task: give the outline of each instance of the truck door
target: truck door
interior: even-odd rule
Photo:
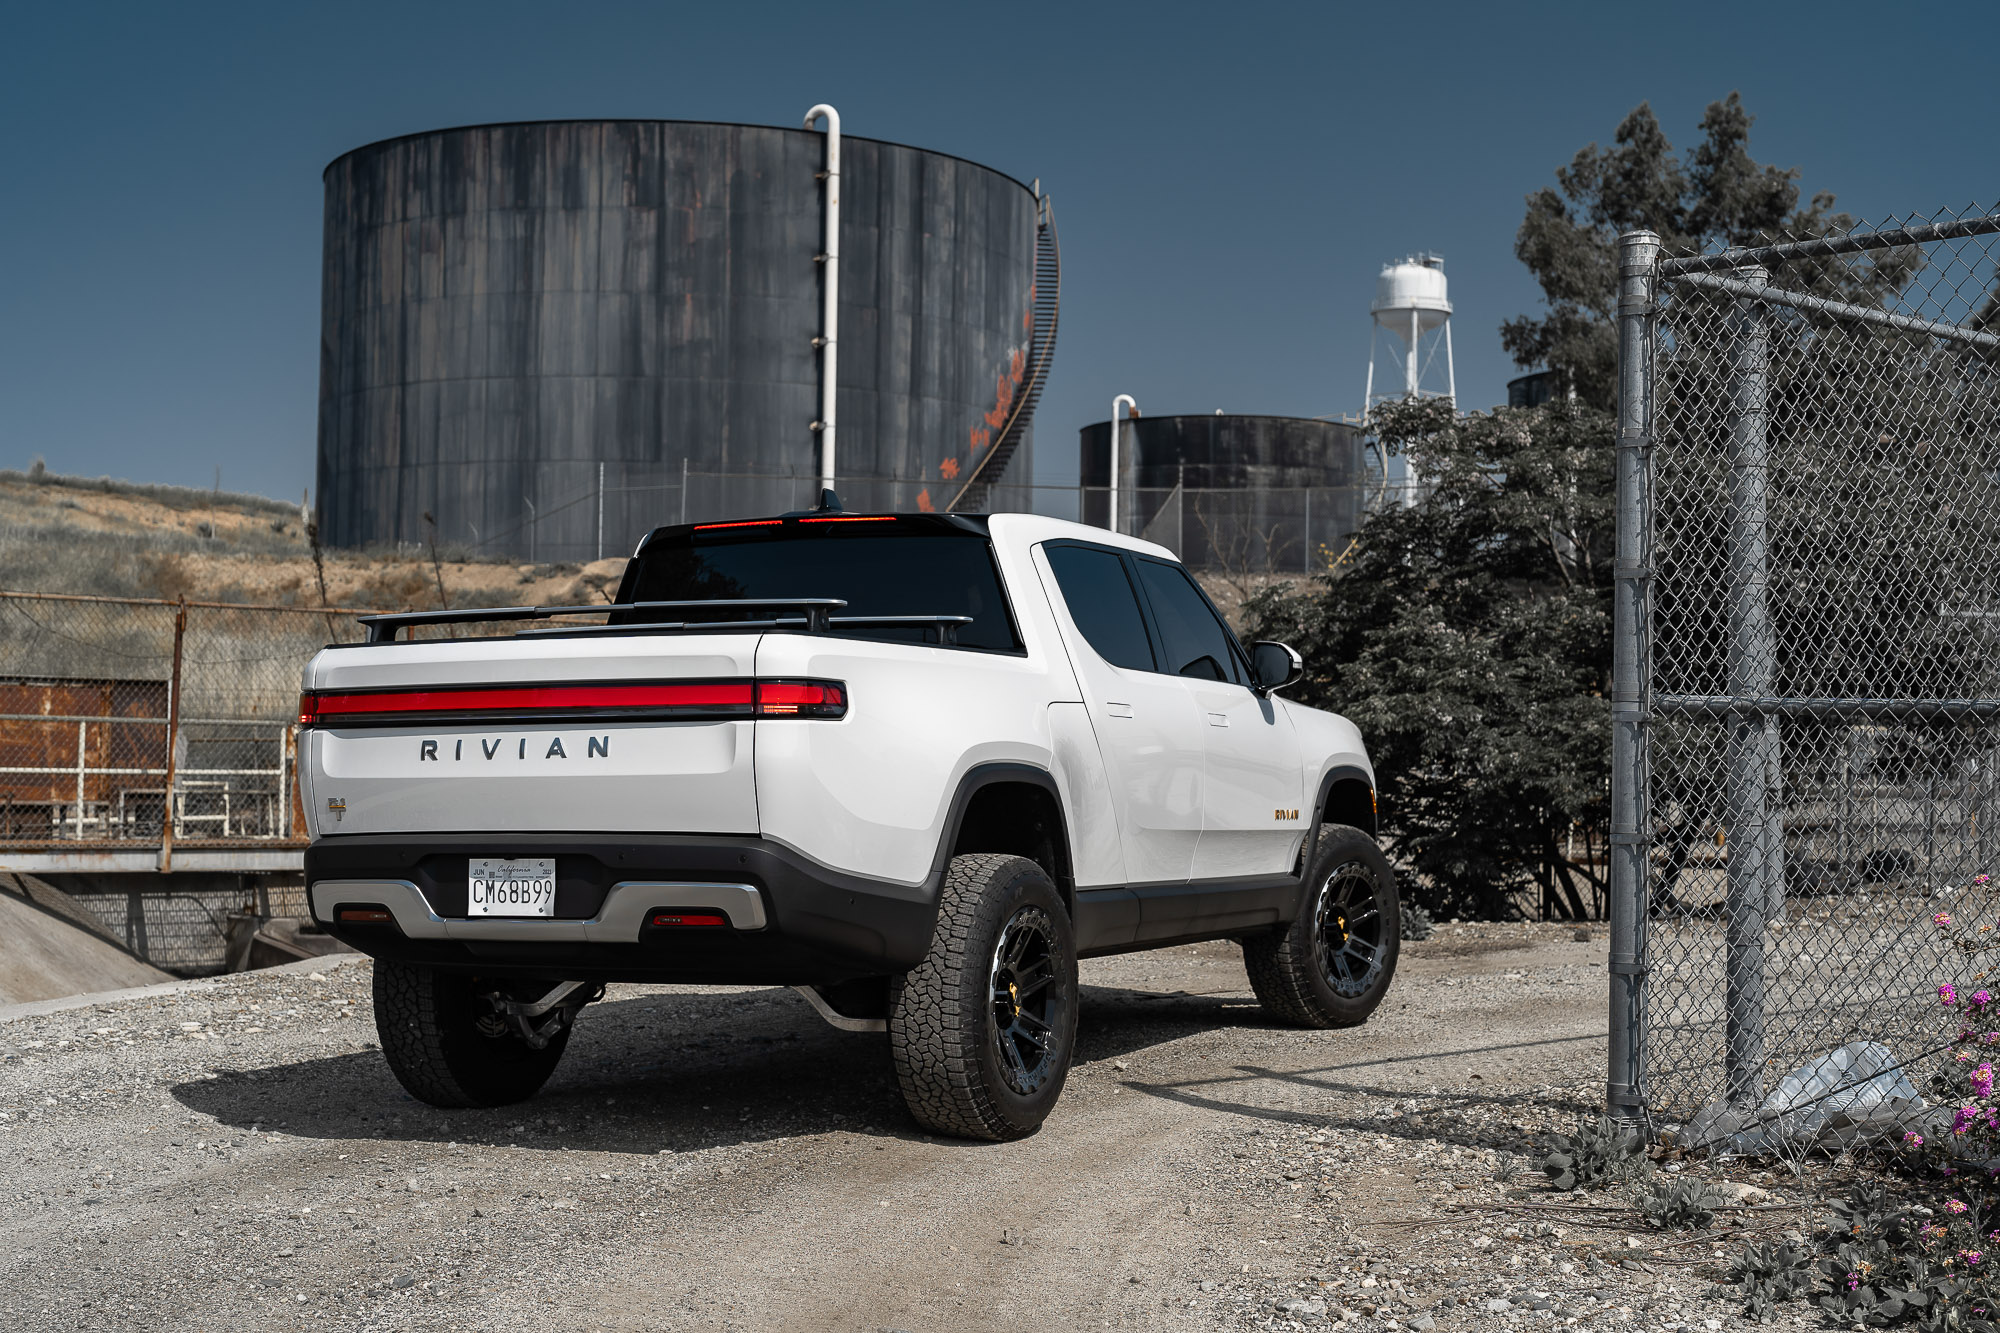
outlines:
[[[1058,543],[1041,546],[1045,577],[1113,789],[1128,880],[1132,885],[1185,883],[1191,873],[1203,822],[1204,741],[1194,701],[1180,681],[1159,673],[1138,597],[1120,553],[1086,545]]]
[[[1301,748],[1288,712],[1250,690],[1249,666],[1231,634],[1185,570],[1177,564],[1141,556],[1134,561],[1166,656],[1162,669],[1174,675],[1193,700],[1201,722],[1206,760],[1203,831],[1194,858],[1191,880],[1238,880],[1284,874],[1290,871],[1311,810],[1304,808]]]

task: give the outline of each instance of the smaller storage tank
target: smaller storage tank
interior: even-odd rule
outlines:
[[[1245,573],[1299,574],[1324,568],[1356,529],[1381,480],[1368,466],[1362,432],[1356,424],[1315,418],[1216,414],[1144,417],[1123,421],[1120,442],[1120,529],[1170,547],[1191,567]],[[1102,526],[1108,512],[1109,421],[1083,427],[1080,441],[1081,521]]]

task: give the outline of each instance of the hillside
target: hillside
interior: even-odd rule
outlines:
[[[604,601],[615,589],[625,562],[621,557],[588,564],[533,565],[478,558],[472,553],[443,548],[436,569],[427,550],[325,552],[316,572],[302,506],[254,495],[30,472],[0,471],[0,590],[51,592],[310,606],[321,605],[320,578],[325,582],[324,604],[377,609],[424,609],[440,605],[439,581],[450,606],[575,603]]]

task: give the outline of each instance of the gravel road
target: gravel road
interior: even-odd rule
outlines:
[[[1311,1034],[1269,1026],[1253,1003],[1235,947],[1217,943],[1085,963],[1079,1062],[1058,1111],[1039,1135],[1014,1145],[978,1145],[926,1137],[900,1111],[882,1035],[835,1032],[789,990],[618,986],[585,1013],[561,1070],[532,1103],[494,1111],[435,1112],[403,1095],[375,1050],[367,962],[250,974],[0,1021],[0,1312],[10,1330],[623,1329],[857,1330],[1330,1328],[1717,1328],[1740,1323],[1703,1276],[1658,1258],[1602,1263],[1576,1247],[1586,1235],[1615,1250],[1623,1233],[1536,1223],[1498,1163],[1595,1108],[1603,1062],[1604,948],[1546,927],[1460,927],[1407,948],[1396,990],[1364,1029]]]

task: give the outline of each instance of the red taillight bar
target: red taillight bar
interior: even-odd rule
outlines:
[[[721,522],[695,525],[693,531],[699,532],[723,529],[781,525],[782,521],[778,519],[769,519],[765,520],[750,520]]]
[[[800,524],[813,523],[839,523],[896,521],[896,515],[882,515],[880,516],[836,516],[804,518],[797,520]]]
[[[744,679],[709,682],[557,684],[430,690],[334,691],[302,694],[298,722],[302,728],[334,724],[381,725],[493,715],[536,716],[599,715],[607,712],[706,720],[756,716],[841,717],[847,712],[844,685],[823,681],[765,681]]]
[[[847,708],[844,686],[834,682],[802,681],[759,681],[757,688],[757,712],[759,716],[793,716],[831,718],[843,717]]]

